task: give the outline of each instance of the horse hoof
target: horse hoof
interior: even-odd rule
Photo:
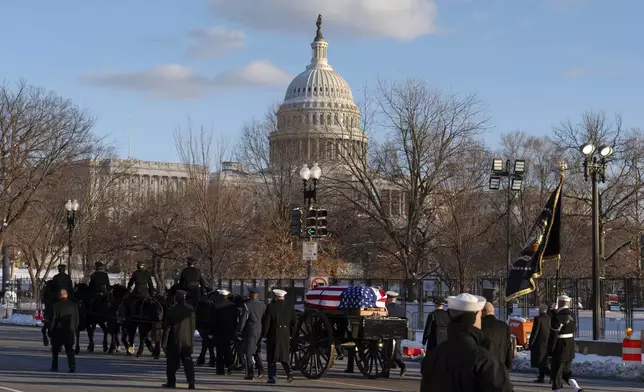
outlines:
[[[108,354],[114,354],[114,350],[110,349],[109,351],[108,349]]]
[[[109,349],[109,347],[105,345],[104,347],[103,345],[103,352],[107,352]]]
[[[197,365],[201,365],[205,364],[205,358],[198,357],[198,358],[196,362]]]
[[[92,346],[88,346],[87,350],[89,353],[93,353],[94,351],[94,347]]]
[[[160,355],[155,355],[154,358],[156,360],[160,359]]]
[[[131,346],[127,348],[128,355],[129,354],[131,355],[135,353],[135,350],[133,346]]]
[[[75,348],[74,352],[77,356],[80,352],[80,348]]]
[[[137,352],[136,354],[136,358],[142,357],[141,356],[142,354]]]

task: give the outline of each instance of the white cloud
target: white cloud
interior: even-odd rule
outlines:
[[[212,77],[198,74],[188,67],[175,64],[162,65],[149,70],[131,71],[122,71],[112,70],[81,76],[79,79],[81,83],[92,86],[145,93],[156,98],[171,99],[194,99],[216,91],[248,87],[283,86],[292,80],[290,74],[265,60],[258,60],[250,63],[244,67],[227,71]]]
[[[303,33],[314,34],[317,15],[322,13],[323,21],[323,33],[328,26],[328,31],[333,31],[333,36],[369,36],[393,38],[400,40],[412,40],[421,36],[440,32],[437,23],[437,7],[434,0],[328,0],[324,1],[310,0],[209,0],[209,4],[215,15],[252,28],[288,34]]]
[[[234,30],[230,30],[220,27],[211,27],[191,31],[188,35],[191,41],[191,44],[188,50],[188,56],[195,58],[212,58],[219,57],[233,51],[238,50],[244,47],[246,37],[244,31]]]

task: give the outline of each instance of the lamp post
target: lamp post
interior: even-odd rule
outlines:
[[[67,220],[68,236],[68,268],[70,279],[72,276],[72,234],[76,224],[77,220],[77,212],[79,208],[79,203],[76,199],[72,200],[68,200],[65,204],[66,216]]]
[[[489,189],[493,190],[497,190],[501,188],[501,183],[503,178],[507,178],[506,195],[506,259],[506,279],[509,275],[512,262],[511,249],[511,233],[512,227],[511,212],[514,193],[520,191],[522,186],[523,177],[525,170],[525,160],[519,159],[515,160],[513,167],[510,159],[506,160],[504,165],[503,159],[493,159],[492,174],[489,181]],[[507,309],[504,311],[507,313]]]
[[[601,296],[600,267],[599,263],[600,255],[600,206],[599,183],[605,181],[606,166],[608,161],[607,158],[611,156],[613,152],[612,146],[601,146],[598,150],[593,143],[588,143],[579,148],[584,156],[584,177],[586,181],[591,180],[592,186],[592,206],[591,210],[592,222],[592,278],[593,312],[592,316],[593,324],[593,340],[599,340],[601,337]]]
[[[303,192],[304,200],[307,206],[311,206],[313,200],[313,203],[317,203],[316,195],[317,187],[317,182],[322,174],[321,169],[316,162],[311,169],[305,163],[301,168],[299,173],[301,178],[303,182]],[[312,178],[312,187],[309,182]]]
[[[313,203],[317,203],[317,183],[322,174],[321,169],[316,162],[311,169],[305,163],[302,167],[299,173],[303,183],[303,195],[306,206],[310,208]],[[306,266],[307,280],[310,281],[312,270],[312,260],[308,257]],[[308,217],[309,212],[307,209],[307,223],[309,218]],[[313,241],[310,235],[309,236],[309,241]],[[312,179],[312,186],[308,181]]]

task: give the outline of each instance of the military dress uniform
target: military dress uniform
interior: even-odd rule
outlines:
[[[576,322],[572,311],[569,307],[570,301],[570,297],[563,295],[558,297],[559,308],[551,319],[551,328],[554,333],[554,338],[550,341],[552,356],[551,376],[552,380],[552,389],[559,392],[563,386],[563,381],[570,385],[575,392],[583,391],[579,386],[576,380],[572,378],[572,362],[575,356],[575,344],[574,335],[576,328]]]
[[[98,296],[106,294],[110,287],[111,286],[108,274],[102,270],[104,264],[97,262],[95,266],[96,270],[90,275],[90,280],[89,285],[90,291],[93,296]]]
[[[206,283],[202,273],[199,269],[194,266],[194,259],[190,258],[188,260],[188,266],[181,271],[179,282],[179,288],[187,292],[186,301],[196,308],[196,304],[199,297],[205,295]]]
[[[179,290],[175,295],[175,305],[169,308],[164,318],[162,343],[166,356],[166,369],[167,383],[162,387],[171,388],[176,388],[176,373],[182,363],[183,365],[185,374],[189,385],[189,389],[195,389],[195,379],[194,364],[192,360],[192,356],[194,343],[194,336],[196,328],[196,318],[193,308],[185,302],[186,292]]]
[[[275,384],[277,376],[277,362],[281,363],[286,373],[288,383],[292,382],[293,378],[292,372],[289,364],[290,358],[290,343],[292,333],[295,327],[296,319],[296,313],[292,306],[283,299],[287,292],[279,289],[274,289],[273,292],[277,298],[268,305],[262,319],[262,334],[266,339],[266,345],[268,369],[268,384]]]
[[[69,370],[71,373],[75,372],[76,366],[74,348],[76,333],[79,323],[79,313],[78,306],[64,295],[52,307],[52,315],[49,324],[49,335],[51,339],[52,361],[51,371],[58,372],[58,358],[61,347],[64,347],[68,362]]]
[[[231,348],[231,342],[235,337],[235,331],[237,323],[237,308],[233,302],[228,298],[230,293],[228,290],[222,289],[217,290],[219,295],[215,301],[214,310],[216,322],[214,326],[214,336],[216,351],[216,374],[220,375],[232,373],[233,361],[233,356]]]
[[[58,296],[59,292],[64,288],[67,292],[69,297],[73,297],[73,293],[74,289],[72,280],[66,272],[66,265],[60,264],[58,268],[59,273],[53,276],[50,288],[51,288],[53,295]]]
[[[441,308],[437,308],[427,316],[423,334],[422,344],[426,345],[427,351],[436,348],[441,343],[447,339],[447,328],[451,321],[447,312]],[[434,304],[437,306],[444,306],[447,302],[442,298],[437,296],[434,300]]]
[[[242,350],[244,355],[246,368],[246,379],[254,379],[254,368],[258,369],[258,378],[263,377],[263,367],[260,355],[260,351],[262,331],[262,318],[266,310],[266,305],[262,302],[256,299],[251,299],[244,303],[244,309],[238,326],[238,330],[241,335],[242,341]],[[257,294],[258,290],[255,288],[248,288],[250,294]]]
[[[387,309],[389,317],[393,317],[406,318],[406,312],[404,308],[395,302],[400,293],[392,291],[388,291],[386,294],[390,302],[387,303]],[[402,350],[402,346],[400,341],[394,341],[395,346],[394,361],[396,365],[400,368],[400,377],[404,376],[406,372],[406,366],[403,360]],[[386,378],[390,377],[389,376],[389,371],[388,370],[382,375]]]
[[[146,298],[152,296],[154,292],[154,286],[152,280],[152,276],[148,270],[144,269],[143,265],[140,265],[138,270],[134,271],[128,283],[127,288],[130,289],[134,286],[133,292],[142,297]]]

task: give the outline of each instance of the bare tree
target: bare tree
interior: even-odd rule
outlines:
[[[379,125],[388,132],[385,141],[381,143],[372,142],[369,151],[354,149],[342,154],[343,163],[347,171],[345,176],[338,175],[332,179],[333,191],[363,215],[373,221],[386,236],[386,240],[378,245],[381,251],[388,253],[395,259],[407,283],[408,298],[416,299],[415,284],[437,267],[429,263],[430,256],[435,252],[437,231],[432,222],[440,208],[440,196],[446,191],[445,182],[457,175],[461,159],[479,145],[475,139],[484,128],[488,120],[483,110],[483,106],[474,95],[467,96],[447,95],[430,89],[424,82],[412,79],[401,82],[379,84],[375,101]],[[400,201],[397,210],[392,210],[390,202],[392,193]]]
[[[88,113],[72,103],[54,93],[29,85],[23,81],[13,86],[6,84],[0,85],[0,211],[5,227],[0,234],[0,246],[4,240],[4,230],[8,229],[25,214],[41,188],[51,185],[52,180],[57,181],[55,174],[67,165],[87,157],[98,140],[90,133],[94,120]]]

